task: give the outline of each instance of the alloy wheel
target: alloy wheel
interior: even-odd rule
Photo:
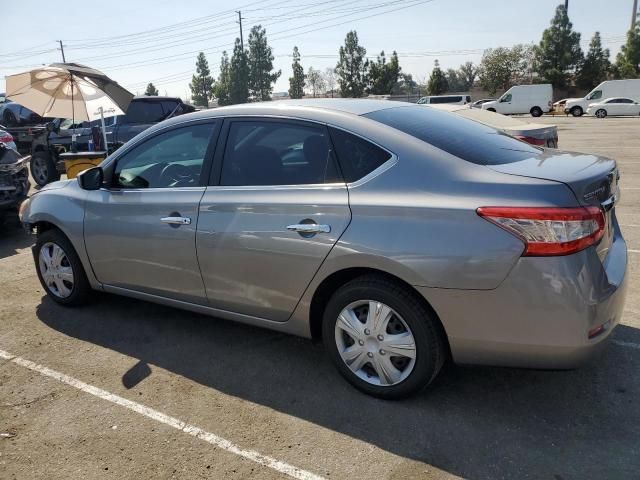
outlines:
[[[39,185],[43,185],[47,183],[48,177],[48,170],[47,159],[41,156],[37,156],[33,159],[32,166],[32,175]]]
[[[370,384],[378,386],[389,386],[398,384],[407,378],[414,369],[416,358],[416,344],[414,336],[407,324],[398,313],[384,303],[371,300],[360,300],[347,305],[338,316],[335,327],[335,339],[339,355],[350,370],[361,379]]]
[[[67,298],[72,294],[74,286],[74,275],[72,266],[66,253],[57,243],[47,242],[40,248],[38,264],[43,281],[51,293],[60,298]]]

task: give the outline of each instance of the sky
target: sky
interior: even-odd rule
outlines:
[[[355,29],[369,57],[374,58],[383,50],[389,54],[394,50],[398,52],[403,73],[411,73],[419,82],[427,79],[437,58],[442,68],[456,68],[465,61],[480,62],[483,49],[522,43],[539,42],[542,32],[549,24],[559,0],[267,0],[260,1],[240,0],[115,0],[92,2],[55,2],[39,0],[23,0],[3,9],[2,36],[0,43],[0,93],[5,89],[4,76],[62,60],[57,40],[63,40],[66,60],[84,64],[99,69],[134,93],[142,94],[148,82],[153,82],[162,94],[189,97],[188,83],[195,70],[195,60],[199,51],[204,51],[214,76],[218,75],[218,66],[223,49],[231,52],[239,30],[237,9],[242,11],[245,46],[252,25],[260,24],[264,27],[275,57],[274,67],[283,71],[275,86],[274,92],[286,91],[291,73],[291,55],[294,45],[299,47],[303,67],[323,70],[337,64],[339,48],[349,30]],[[623,43],[630,23],[633,0],[569,0],[569,15],[575,30],[582,34],[582,46],[585,51],[594,32],[599,30],[605,47],[610,48],[613,59]]]

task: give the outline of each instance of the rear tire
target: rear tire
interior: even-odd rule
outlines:
[[[34,259],[39,280],[49,298],[59,304],[70,306],[83,305],[88,299],[91,292],[91,287],[88,281],[82,264],[72,244],[62,232],[56,229],[49,229],[38,235],[34,250]]]
[[[335,292],[326,306],[323,318],[323,343],[333,363],[344,378],[362,392],[384,399],[399,399],[418,392],[432,382],[444,364],[448,352],[442,329],[438,321],[417,295],[398,283],[379,275],[366,275],[350,281]],[[346,324],[341,318],[350,319],[353,323]],[[375,308],[373,315],[370,308]]]
[[[574,106],[570,111],[571,115],[575,117],[579,117],[583,115],[584,114],[583,109],[579,106]]]
[[[607,113],[605,109],[600,109],[595,112],[595,116],[598,118],[603,119],[607,117]]]
[[[543,115],[543,112],[541,108],[536,106],[537,107],[533,107],[530,111],[530,114],[534,117],[539,117]]]
[[[30,167],[31,175],[35,182],[41,187],[49,183],[56,181],[60,179],[60,175],[57,171],[55,163],[48,152],[42,151],[34,153],[31,158]]]

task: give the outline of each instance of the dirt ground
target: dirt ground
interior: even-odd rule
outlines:
[[[576,118],[556,117],[535,120],[559,125],[560,148],[612,156],[619,161],[623,194],[616,211],[629,247],[629,290],[624,318],[602,356],[576,371],[549,371],[449,366],[428,391],[403,402],[387,402],[361,395],[340,378],[321,349],[310,341],[139,301],[99,294],[93,304],[77,309],[65,309],[46,299],[38,282],[29,248],[33,240],[19,229],[4,227],[0,235],[0,479],[150,478],[286,478],[288,465],[299,478],[398,479],[534,479],[639,478],[640,466],[640,162],[640,118]],[[200,428],[212,435],[194,435],[172,424],[162,414]],[[269,456],[275,463],[261,465],[261,455]],[[105,391],[100,396],[86,385]],[[150,414],[136,405],[155,409]]]

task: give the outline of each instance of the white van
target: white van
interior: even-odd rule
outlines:
[[[552,109],[553,92],[551,84],[533,84],[527,85],[513,86],[496,101],[486,102],[481,105],[481,109],[492,111],[503,114],[525,114],[529,113],[535,117],[539,117],[544,113],[548,112]]]
[[[591,103],[596,103],[604,99],[615,97],[625,97],[640,102],[640,79],[629,79],[627,80],[618,80],[604,81],[596,87],[588,94],[583,98],[573,98],[567,99],[564,110],[565,113],[571,113],[573,116],[578,117],[584,114]]]
[[[444,95],[440,96],[425,96],[420,98],[417,102],[417,104],[458,104],[462,105],[470,103],[471,99],[470,95]]]

